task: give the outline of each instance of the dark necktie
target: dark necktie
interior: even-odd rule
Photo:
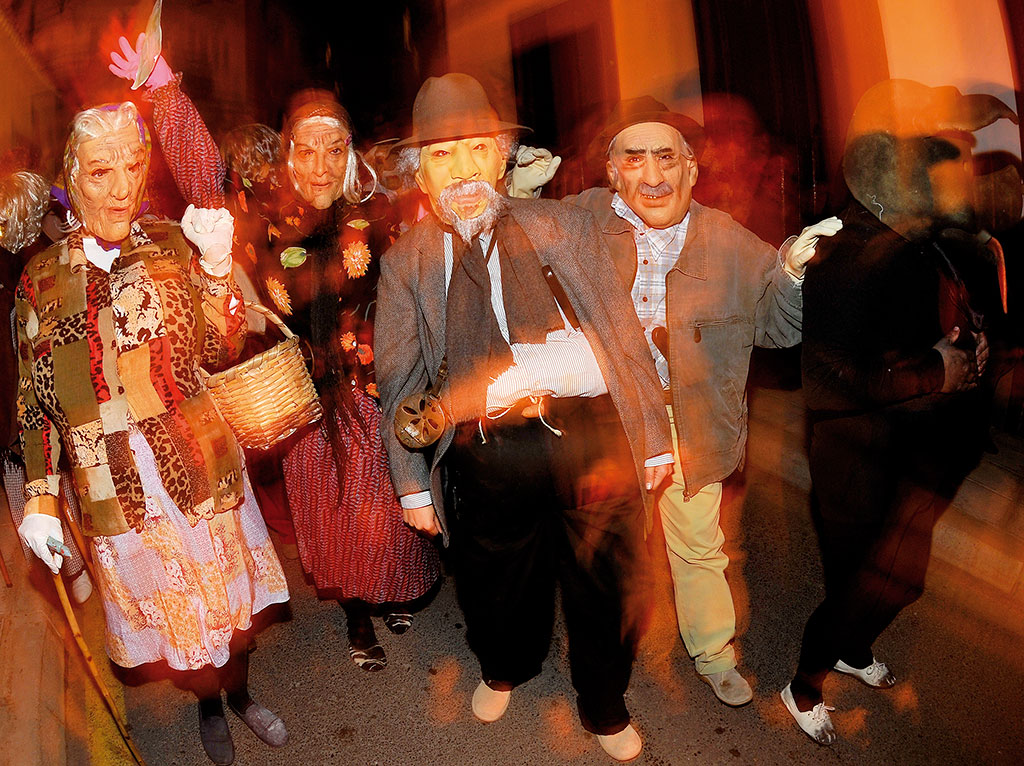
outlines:
[[[487,264],[497,242],[493,236],[485,258],[479,239],[475,239],[460,255],[458,248],[459,240],[454,238],[456,260],[448,289],[446,319],[446,347],[453,414],[456,422],[465,422],[483,414],[485,409],[487,385],[512,363],[511,349],[502,335],[491,305],[491,284]]]

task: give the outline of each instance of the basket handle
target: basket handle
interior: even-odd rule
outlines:
[[[253,310],[263,315],[279,328],[286,340],[297,337],[280,318],[277,314],[260,303],[252,301],[243,301],[243,305],[246,310]],[[212,374],[208,372],[200,366],[198,369],[200,375],[204,381],[208,381]]]
[[[251,309],[263,315],[273,323],[282,333],[286,339],[290,339],[296,336],[286,325],[277,314],[260,303],[252,301],[244,301],[243,304],[247,310]]]

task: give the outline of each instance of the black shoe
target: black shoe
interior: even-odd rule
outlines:
[[[378,671],[386,667],[387,661],[383,647],[379,644],[370,617],[366,615],[356,616],[347,612],[349,622],[347,632],[349,643],[349,654],[354,663],[360,668],[371,672]]]
[[[200,704],[199,725],[201,742],[206,753],[212,762],[220,766],[229,766],[233,763],[235,754],[232,740],[222,706],[218,713],[206,713]]]
[[[261,741],[273,747],[281,747],[288,743],[288,733],[282,720],[276,714],[250,698],[244,705],[236,706],[229,701],[229,706]]]

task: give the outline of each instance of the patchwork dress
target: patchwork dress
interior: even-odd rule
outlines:
[[[180,670],[227,663],[232,633],[250,628],[253,614],[288,597],[286,583],[242,467],[241,449],[209,398],[198,365],[224,363],[237,353],[244,335],[244,316],[233,280],[206,276],[175,223],[135,224],[108,271],[87,259],[85,249],[92,246],[75,233],[30,261],[19,284],[16,301],[19,361],[18,415],[26,467],[25,494],[38,512],[50,512],[59,485],[58,460],[62,448],[67,451],[86,535],[91,538],[107,625],[107,651],[113,662],[126,667],[161,660]]]

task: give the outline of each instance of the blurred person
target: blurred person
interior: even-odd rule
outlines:
[[[384,418],[381,428],[408,525],[451,541],[456,589],[466,619],[468,643],[480,662],[481,680],[472,697],[473,715],[487,723],[502,718],[514,688],[539,674],[551,640],[556,582],[560,587],[569,640],[569,659],[581,721],[613,758],[629,761],[643,749],[624,702],[640,626],[628,614],[631,588],[639,588],[647,491],[667,477],[670,440],[655,371],[627,296],[615,287],[613,267],[590,214],[557,202],[508,199],[498,191],[519,126],[499,120],[479,82],[465,74],[447,74],[424,82],[412,108],[412,136],[399,143],[401,164],[428,197],[432,211],[397,242],[382,258],[375,346]],[[439,381],[447,421],[430,459],[399,442],[394,419],[404,399]],[[542,267],[549,266],[559,287],[549,286]],[[441,466],[447,474],[448,501],[442,493]]]
[[[724,481],[743,465],[747,432],[746,384],[752,345],[775,349],[797,345],[801,339],[801,281],[819,236],[831,236],[841,225],[829,218],[790,239],[777,251],[720,211],[703,206],[692,199],[703,141],[703,129],[687,116],[673,112],[646,95],[619,103],[594,142],[595,151],[605,152],[609,188],[596,187],[565,199],[593,213],[622,283],[628,288],[656,366],[677,452],[671,481],[658,500],[673,582],[679,631],[698,673],[722,702],[733,707],[749,703],[753,696],[750,685],[737,670],[735,605],[725,573],[728,563],[720,517]],[[551,153],[537,150],[533,163],[513,169],[513,188],[529,195],[551,172]]]
[[[219,146],[221,156],[229,174],[235,174],[246,188],[264,183],[276,185],[275,172],[280,160],[281,140],[280,133],[268,126],[260,123],[249,123],[235,128],[227,132],[222,139]]]
[[[232,128],[220,139],[219,150],[224,168],[223,178],[225,203],[236,221],[236,237],[241,244],[256,242],[267,236],[267,225],[275,217],[274,212],[280,196],[280,180],[278,171],[281,163],[281,134],[265,124],[251,123]],[[245,279],[251,284],[253,299],[259,299],[255,288],[258,279],[254,251],[239,259],[239,265],[245,270]],[[220,177],[218,169],[212,175]],[[247,286],[239,284],[245,293]],[[196,131],[203,130],[197,124]]]
[[[235,261],[233,273],[246,301],[259,303],[262,299],[257,264],[258,253],[251,243],[260,242],[267,236],[267,226],[273,215],[280,188],[277,170],[280,163],[281,137],[279,132],[263,124],[253,123],[236,127],[226,133],[219,144],[220,153],[226,169],[225,182],[225,203],[236,222],[236,240],[244,244],[241,250],[244,255]],[[277,539],[279,552],[287,559],[294,560],[299,557],[296,536],[288,503],[283,470],[283,461],[289,445],[285,442],[274,445],[267,449],[245,449],[246,463],[267,526]],[[248,335],[243,356],[248,358],[270,347],[276,341],[273,335],[267,336],[265,315],[250,310],[247,314]]]
[[[813,489],[812,512],[820,543],[826,595],[806,623],[796,676],[781,692],[783,703],[803,731],[822,746],[833,743],[837,735],[823,697],[824,680],[832,670],[852,676],[871,687],[886,689],[897,682],[888,665],[875,657],[873,644],[904,607],[914,602],[923,590],[935,522],[951,502],[961,482],[977,464],[988,437],[990,395],[984,382],[989,357],[988,318],[981,312],[986,285],[965,281],[966,262],[988,260],[992,250],[973,235],[991,205],[1019,220],[1021,205],[1020,177],[997,194],[983,193],[985,180],[971,175],[972,132],[1003,118],[1017,119],[999,99],[983,94],[963,95],[953,87],[931,88],[909,80],[889,80],[868,89],[853,114],[843,159],[843,173],[853,199],[841,215],[844,227],[808,269],[804,293],[803,381],[811,425],[810,466]]]
[[[351,119],[330,91],[308,89],[293,95],[286,113],[279,158],[283,163],[268,176],[281,181],[273,205],[242,210],[240,232],[252,231],[254,239],[239,244],[255,264],[260,295],[308,345],[313,362],[313,380],[325,409],[323,420],[284,442],[283,471],[301,562],[321,594],[336,597],[346,613],[350,657],[357,666],[372,672],[384,668],[387,661],[370,617],[377,611],[390,631],[399,635],[411,627],[415,602],[428,594],[440,577],[439,555],[434,545],[407,528],[389,476],[386,453],[379,437],[380,410],[374,397],[372,338],[379,256],[398,235],[397,219],[384,198],[374,194],[374,177],[354,147]],[[211,142],[202,120],[161,56],[150,77],[155,110],[166,117],[157,123],[162,145],[171,157],[187,156],[188,162],[170,164],[180,174],[179,187],[203,198],[224,183],[224,166],[219,156],[207,156]],[[122,37],[120,54],[112,54],[111,70],[128,80],[134,78],[142,36],[134,49]]]
[[[16,308],[19,355],[18,415],[27,476],[25,518],[18,530],[22,538],[54,573],[62,562],[47,548],[47,538],[63,539],[56,511],[60,452],[66,452],[82,512],[83,531],[91,540],[106,619],[106,645],[111,660],[125,668],[163,660],[173,669],[194,671],[188,677],[199,700],[200,737],[214,763],[232,763],[233,749],[220,694],[226,691],[228,704],[260,739],[273,746],[285,745],[288,734],[280,718],[252,699],[247,688],[249,631],[254,613],[288,598],[285,580],[242,468],[241,451],[206,390],[198,366],[226,362],[240,349],[245,327],[237,289],[230,277],[232,225],[226,210],[188,210],[182,228],[172,222],[140,218],[150,154],[148,130],[131,102],[80,111],[73,121],[61,168],[71,210],[69,236],[29,260],[17,289]],[[197,245],[198,256],[183,235],[183,229]]]
[[[3,328],[0,340],[0,369],[13,371],[16,367],[16,346],[13,319],[15,291],[25,264],[38,249],[43,218],[49,207],[49,185],[40,175],[27,171],[17,171],[0,177],[0,322]],[[5,450],[17,440],[17,425],[14,406],[17,390],[16,376],[4,374],[0,380],[0,416]]]
[[[703,95],[701,102],[704,121],[705,144],[700,159],[702,174],[701,182],[694,192],[696,199],[707,207],[721,210],[766,242],[778,244],[785,240],[788,232],[787,222],[798,222],[795,191],[798,182],[792,150],[776,141],[765,131],[755,110],[747,100],[740,96],[724,93],[712,93]]]
[[[15,291],[25,262],[48,243],[41,235],[43,219],[50,207],[50,185],[38,174],[22,170],[10,173],[0,179],[0,326],[0,369],[14,371],[17,366],[17,346],[14,318]],[[20,525],[24,517],[25,469],[18,450],[18,428],[16,416],[17,377],[11,373],[0,380],[0,432],[5,436],[0,451],[4,487],[15,528]],[[70,582],[70,592],[76,603],[84,603],[92,593],[93,588],[80,551],[68,533],[65,537],[71,555],[62,565],[61,572]],[[62,481],[61,494],[74,516],[78,517],[77,506],[69,481]],[[31,551],[25,546],[26,557]]]
[[[375,171],[378,181],[378,187],[387,197],[392,207],[396,209],[400,222],[400,229],[402,233],[409,230],[414,224],[429,213],[429,203],[426,196],[418,187],[410,174],[401,171],[400,164],[397,160],[397,154],[391,151],[397,139],[387,139],[374,144],[366,155],[366,160]]]

